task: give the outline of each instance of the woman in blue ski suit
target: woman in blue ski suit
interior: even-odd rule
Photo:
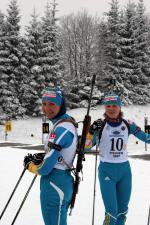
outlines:
[[[104,97],[105,112],[104,115],[105,119],[103,121],[99,119],[92,124],[90,128],[89,132],[87,136],[86,147],[88,149],[95,145],[97,140],[98,140],[100,152],[100,163],[98,169],[98,173],[101,193],[105,208],[105,217],[103,225],[124,225],[126,220],[126,215],[128,211],[128,206],[130,198],[132,185],[132,177],[130,165],[128,159],[127,148],[128,138],[130,134],[132,134],[142,141],[146,143],[150,143],[150,135],[145,133],[134,123],[128,120],[123,119],[121,109],[121,101],[120,97],[115,94],[111,94]]]
[[[72,197],[73,189],[73,178],[70,173],[70,169],[72,168],[73,161],[76,153],[77,139],[77,132],[74,124],[72,119],[66,112],[65,103],[63,94],[61,90],[57,88],[46,88],[43,93],[42,100],[42,108],[44,113],[53,124],[53,126],[48,136],[48,141],[50,146],[51,146],[49,150],[46,154],[43,161],[41,165],[36,165],[31,161],[28,166],[28,171],[41,175],[40,186],[40,191],[41,208],[44,221],[46,225],[67,225],[67,213],[70,202]]]

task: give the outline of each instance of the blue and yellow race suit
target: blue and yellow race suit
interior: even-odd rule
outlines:
[[[127,149],[128,139],[129,135],[133,134],[135,136],[140,140],[146,143],[150,143],[150,135],[144,132],[134,123],[128,120],[121,119],[120,121],[116,122],[112,122],[106,121],[105,125],[101,131],[101,137],[99,141],[100,157],[100,163],[98,169],[98,173],[101,193],[105,208],[105,219],[103,225],[125,225],[126,215],[128,210],[128,206],[130,198],[132,185],[132,177],[130,165],[128,159],[128,154]],[[91,134],[87,134],[86,149],[89,149],[96,144],[96,130],[93,136]]]
[[[67,119],[71,117],[66,114],[64,114],[52,121],[54,126],[48,136],[48,141],[56,144],[61,146],[62,150],[60,151],[53,148],[46,154],[43,163],[37,171],[40,176],[41,174],[40,187],[40,196],[42,213],[45,225],[67,225],[67,213],[70,202],[72,197],[73,189],[73,178],[70,173],[70,168],[72,168],[74,158],[76,153],[77,139],[77,132],[75,126],[70,122],[63,122],[63,119]],[[60,121],[60,123],[57,122]]]

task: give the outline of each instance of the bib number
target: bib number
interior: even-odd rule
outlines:
[[[121,138],[117,138],[119,139],[112,138],[111,141],[111,151],[116,151],[114,150],[121,151],[123,148],[123,139]]]

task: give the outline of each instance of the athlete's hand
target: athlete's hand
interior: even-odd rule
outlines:
[[[28,169],[29,164],[31,163],[33,158],[32,154],[28,154],[28,155],[24,157],[24,159],[23,163],[25,168]]]
[[[32,162],[30,162],[28,166],[28,171],[35,174],[38,174],[38,170],[41,165],[42,164],[36,165]]]
[[[97,119],[99,120],[94,121],[92,125],[90,126],[89,133],[93,135],[95,131],[101,129],[103,121],[102,119]]]
[[[42,163],[45,156],[45,153],[36,153],[34,154],[33,154],[32,158],[32,162],[36,165],[38,165]]]

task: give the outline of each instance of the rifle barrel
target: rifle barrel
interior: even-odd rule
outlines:
[[[89,114],[91,103],[92,97],[94,86],[96,77],[95,73],[92,78],[92,83],[90,95],[88,106],[87,113],[88,116]]]

